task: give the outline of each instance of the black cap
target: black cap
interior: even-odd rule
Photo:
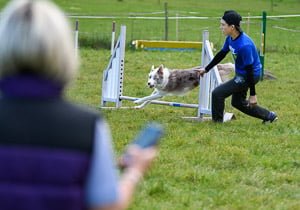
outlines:
[[[235,25],[236,27],[240,27],[240,23],[242,20],[242,18],[236,11],[232,10],[227,10],[229,11],[225,11],[223,16],[222,19],[229,25]]]

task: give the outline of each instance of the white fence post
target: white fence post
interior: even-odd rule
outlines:
[[[78,43],[79,29],[79,22],[80,21],[76,20],[75,25],[75,36],[74,40],[75,44],[74,42],[75,53],[75,57],[79,56],[78,55]]]

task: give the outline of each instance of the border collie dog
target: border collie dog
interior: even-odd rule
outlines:
[[[152,65],[148,80],[148,86],[151,88],[155,88],[151,95],[144,97],[134,101],[134,103],[141,105],[135,106],[135,108],[142,108],[153,100],[160,98],[167,95],[183,95],[198,86],[200,81],[200,73],[197,67],[191,69],[179,70],[175,69],[170,71],[167,67],[166,69],[162,64],[156,68]]]

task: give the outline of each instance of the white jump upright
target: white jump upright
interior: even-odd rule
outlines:
[[[125,48],[126,26],[121,26],[121,30],[120,35],[112,53],[109,63],[107,67],[103,73],[102,90],[101,105],[102,108],[122,108],[122,100],[129,100],[133,101],[139,99],[138,97],[124,96],[123,92],[124,64]],[[217,67],[215,66],[210,72],[206,74],[200,80],[198,104],[189,104],[173,102],[161,101],[155,100],[150,102],[153,104],[167,105],[170,106],[192,108],[198,108],[197,117],[186,117],[187,119],[191,119],[201,121],[203,120],[205,115],[211,115],[211,93],[213,89],[222,83]],[[211,45],[208,39],[209,35],[208,31],[204,31],[203,34],[202,57],[202,66],[206,66],[213,58],[213,54],[212,52]],[[106,107],[106,102],[111,102],[115,103],[115,107]]]
[[[202,118],[206,114],[211,115],[211,94],[213,89],[221,84],[222,82],[217,66],[216,66],[212,69],[201,78],[199,88],[200,88],[199,93],[199,104],[197,117]],[[203,33],[202,57],[201,61],[201,65],[204,66],[208,65],[209,63],[213,58],[213,54],[209,40],[209,32],[206,30],[204,30]]]
[[[125,46],[126,30],[126,26],[122,25],[121,28],[120,35],[114,48],[111,53],[111,57],[107,67],[104,71],[103,73],[102,88],[101,107],[105,107],[105,106],[107,102],[111,102],[115,103],[116,107],[116,108],[120,108],[122,105],[122,101],[121,97],[123,92],[123,80],[124,68]]]

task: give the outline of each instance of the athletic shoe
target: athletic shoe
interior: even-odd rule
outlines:
[[[278,120],[277,114],[275,112],[271,111],[268,116],[268,119],[267,120],[263,120],[263,123],[272,123]]]

